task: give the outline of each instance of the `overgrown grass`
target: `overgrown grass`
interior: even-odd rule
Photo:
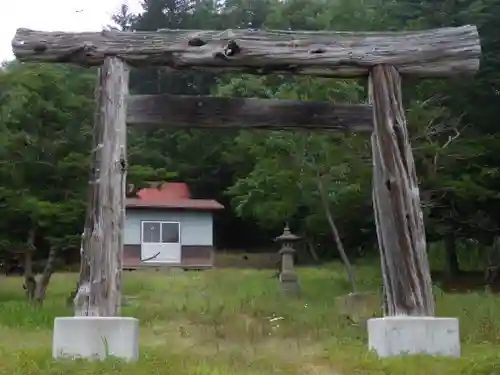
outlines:
[[[485,294],[445,295],[436,289],[439,315],[460,317],[463,355],[458,359],[419,356],[380,360],[367,351],[366,329],[363,324],[353,325],[337,310],[336,297],[349,291],[341,265],[332,265],[327,267],[300,269],[303,297],[293,298],[282,296],[271,271],[237,270],[228,269],[198,272],[173,273],[163,272],[137,272],[124,274],[125,294],[130,297],[128,306],[124,307],[124,315],[138,317],[141,322],[141,358],[137,363],[126,364],[116,361],[95,362],[77,361],[52,361],[51,356],[51,330],[54,317],[69,315],[70,311],[65,306],[65,299],[76,279],[76,274],[55,274],[47,301],[41,309],[32,308],[24,302],[20,278],[2,278],[0,285],[0,334],[3,339],[0,345],[0,373],[8,375],[94,374],[149,375],[161,374],[184,375],[308,374],[321,375],[389,375],[393,374],[416,375],[489,375],[500,374],[500,299]],[[368,291],[377,291],[379,287],[378,265],[358,267],[361,289]]]

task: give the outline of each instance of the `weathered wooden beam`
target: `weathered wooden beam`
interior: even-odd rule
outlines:
[[[132,32],[112,31],[73,33],[36,31],[22,28],[18,29],[12,43],[14,55],[21,61],[48,62],[69,62],[88,66],[101,65],[106,56],[118,56],[133,66],[161,65],[176,69],[230,70],[256,74],[282,73],[305,74],[330,77],[349,77],[366,76],[374,65],[389,64],[395,66],[401,74],[432,77],[475,73],[478,69],[481,50],[477,27],[464,26],[421,31],[391,32],[310,32],[251,30],[202,31],[192,30],[161,30],[157,32]]]
[[[409,139],[402,99],[400,76],[394,66],[377,66],[372,70],[369,80],[369,93],[374,115],[374,131],[372,135],[373,175],[373,199],[378,240],[381,257],[384,291],[386,304],[384,314],[390,316],[408,315],[413,316],[434,316],[434,303],[430,272],[427,256],[425,233],[414,160]]]
[[[320,128],[343,131],[369,131],[373,129],[372,111],[370,105],[358,105],[336,104],[325,102],[290,100],[284,100],[232,98],[201,96],[152,95],[133,95],[128,97],[127,112],[127,124],[151,124],[175,127],[194,128],[239,128],[262,129],[286,129],[295,128],[316,129]]]
[[[96,110],[94,130],[95,141],[94,176],[90,206],[88,210],[91,216],[86,222],[87,227],[84,232],[83,251],[85,255],[81,261],[89,261],[89,294],[88,311],[82,315],[107,316],[116,316],[120,315],[121,297],[121,280],[123,249],[123,230],[125,213],[126,145],[126,99],[128,92],[128,69],[125,63],[118,57],[107,57],[100,69],[97,86]]]

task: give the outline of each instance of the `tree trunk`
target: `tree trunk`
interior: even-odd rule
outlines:
[[[444,240],[446,256],[446,275],[451,278],[457,276],[460,272],[458,257],[456,249],[456,239],[454,233],[449,233],[445,236]]]
[[[369,78],[369,96],[373,107],[374,119],[374,132],[372,136],[373,172],[373,200],[376,226],[379,245],[384,286],[387,302],[386,315],[434,316],[434,304],[430,272],[427,256],[424,226],[414,161],[408,134],[401,93],[401,80],[396,68],[389,65],[378,65],[371,70]]]
[[[35,250],[35,246],[34,244],[36,232],[34,228],[29,231],[27,243],[27,248],[24,255],[24,274],[25,282],[24,287],[26,291],[27,299],[32,302],[43,303],[48,285],[51,277],[53,273],[57,255],[57,251],[55,247],[51,247],[43,272],[39,279],[36,278],[33,269],[33,254]]]
[[[313,259],[315,263],[319,263],[320,259],[313,242],[309,239],[306,238],[306,246]]]
[[[26,248],[24,252],[24,287],[28,301],[33,301],[36,290],[36,281],[33,270],[33,254],[35,250],[35,244],[34,246],[36,232],[34,228],[31,228],[28,233]]]
[[[324,212],[330,227],[341,258],[344,264],[352,290],[352,293],[357,293],[357,286],[355,278],[355,273],[345,251],[340,235],[334,221],[333,217],[329,208],[329,205],[326,193],[321,179],[318,175],[317,180],[317,186],[319,191]]]
[[[500,263],[500,237],[498,236],[494,236],[492,243],[487,252],[487,262],[488,266],[497,265]]]
[[[57,250],[55,247],[51,247],[49,253],[43,272],[39,279],[36,283],[36,288],[34,296],[34,301],[40,304],[42,304],[45,298],[47,288],[49,284],[52,275],[54,271],[55,264],[57,256]]]

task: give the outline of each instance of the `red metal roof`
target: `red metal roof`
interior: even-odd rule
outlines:
[[[187,184],[180,182],[166,182],[168,183],[158,184],[157,187],[143,188],[136,193],[136,197],[132,198],[127,198],[126,203],[126,208],[151,208],[178,209],[201,210],[219,210],[225,207],[215,200],[199,199],[192,199]]]
[[[157,185],[157,187],[143,188],[137,192],[137,197],[143,200],[159,200],[182,199],[190,199],[191,195],[188,187],[186,183],[178,182],[169,182],[167,183],[162,183]]]

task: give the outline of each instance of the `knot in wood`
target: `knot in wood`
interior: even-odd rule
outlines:
[[[127,169],[127,163],[125,159],[123,158],[121,158],[119,162],[120,163],[120,167],[121,173],[124,173]]]
[[[35,53],[42,53],[46,51],[47,50],[47,46],[44,44],[40,43],[40,44],[35,45],[33,49]]]
[[[74,48],[66,54],[60,57],[58,62],[64,63],[67,62],[73,63],[84,66],[91,66],[90,60],[94,54],[97,50],[96,46],[92,44],[85,43],[85,45]]]
[[[193,37],[195,38],[191,38],[188,42],[188,45],[192,47],[200,47],[207,44],[207,43],[200,38],[198,37]]]
[[[225,56],[230,57],[235,55],[241,52],[241,48],[239,46],[234,40],[230,40],[224,50],[224,52]]]
[[[326,49],[321,47],[317,47],[319,48],[312,49],[310,52],[310,54],[321,54],[326,52]]]

